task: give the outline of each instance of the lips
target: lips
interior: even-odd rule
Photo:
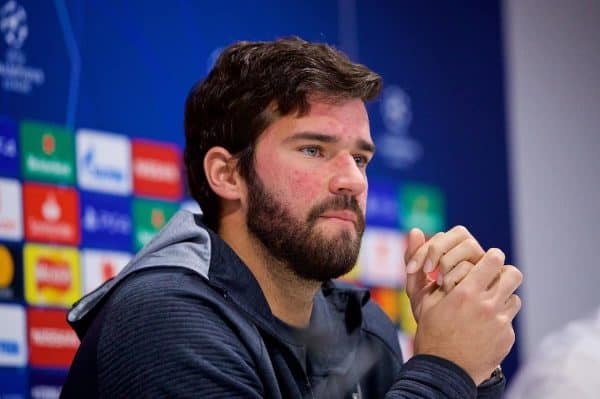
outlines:
[[[329,218],[338,219],[351,222],[355,224],[357,223],[357,217],[355,213],[351,211],[347,210],[338,210],[336,211],[327,211],[321,214],[322,219],[323,218]]]

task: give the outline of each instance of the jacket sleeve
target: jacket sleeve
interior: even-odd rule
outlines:
[[[147,272],[136,276],[115,292],[110,302],[98,344],[98,393],[101,398],[151,398],[263,398],[262,385],[250,354],[241,342],[234,328],[228,325],[210,301],[197,295],[184,274],[166,274]]]
[[[485,382],[478,388],[466,372],[454,363],[439,357],[428,355],[415,355],[404,364],[396,381],[385,396],[386,399],[422,399],[457,398],[466,399],[473,398],[486,399],[501,398],[504,388],[504,380]]]

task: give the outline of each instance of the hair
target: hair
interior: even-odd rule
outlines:
[[[212,190],[207,180],[203,166],[204,157],[209,149],[216,146],[223,147],[236,157],[239,174],[247,181],[253,168],[254,148],[257,138],[269,125],[280,117],[295,113],[300,117],[310,112],[309,97],[336,104],[352,99],[371,100],[379,94],[382,86],[382,78],[363,65],[351,62],[346,55],[326,44],[308,42],[296,37],[291,37],[268,42],[237,42],[224,49],[206,78],[193,86],[186,101],[184,123],[186,140],[184,160],[190,194],[201,206],[203,213],[203,222],[215,231],[219,228],[220,198]]]

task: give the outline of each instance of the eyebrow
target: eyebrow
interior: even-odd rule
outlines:
[[[283,141],[287,142],[291,141],[310,140],[317,141],[325,143],[336,143],[341,140],[336,136],[315,132],[300,132],[294,134],[290,136]],[[371,153],[375,153],[375,147],[372,143],[361,138],[356,140],[360,150],[366,151]]]

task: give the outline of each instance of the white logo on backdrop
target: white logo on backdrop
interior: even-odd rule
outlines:
[[[41,212],[42,210],[42,215],[47,221],[51,222],[55,222],[59,220],[61,216],[62,212],[61,208],[54,194],[50,193],[49,194],[42,205]]]
[[[77,155],[78,183],[82,188],[90,190],[123,195],[131,194],[131,166],[130,143],[128,137],[84,129],[80,129],[77,133],[76,141]]]
[[[380,107],[381,117],[386,129],[386,131],[379,135],[376,143],[378,150],[378,155],[381,155],[389,167],[400,169],[410,167],[423,156],[423,149],[421,144],[408,136],[408,129],[412,120],[412,111],[410,98],[400,87],[392,85],[383,90]]]
[[[106,233],[126,235],[130,233],[131,229],[131,222],[128,215],[103,209],[97,209],[92,206],[88,205],[84,208],[83,223],[84,229],[93,232],[101,231]]]
[[[28,35],[27,17],[25,9],[14,1],[10,0],[0,10],[0,30],[8,46],[18,49],[22,46]]]
[[[21,185],[17,180],[0,178],[0,238],[17,241],[21,239],[23,235],[23,231],[21,189]]]
[[[45,74],[43,69],[32,67],[26,65],[26,55],[22,48],[29,34],[29,28],[27,24],[27,14],[25,8],[13,0],[8,0],[0,9],[0,32],[8,48],[7,48],[3,62],[0,62],[0,78],[3,90],[24,94],[27,94],[31,92],[34,86],[39,86],[43,84],[45,80]]]
[[[7,304],[0,304],[0,320],[2,320],[2,329],[0,329],[0,366],[12,366],[20,367],[25,366],[27,359],[26,332],[25,321],[25,313],[23,307],[17,305]]]

